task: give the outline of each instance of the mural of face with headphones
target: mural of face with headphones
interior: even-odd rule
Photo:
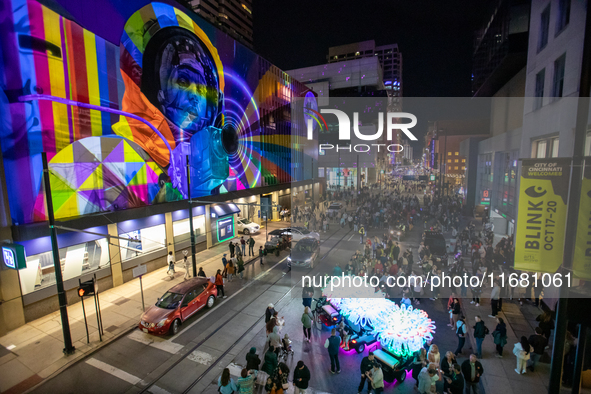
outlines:
[[[174,29],[177,31],[167,32],[162,36],[157,35],[150,40],[149,47],[154,45],[154,52],[153,62],[148,73],[149,80],[144,73],[142,83],[142,90],[148,89],[148,98],[159,108],[168,120],[181,130],[180,141],[206,127],[213,125],[217,111],[219,93],[218,89],[217,74],[210,55],[204,48],[196,36],[180,29]]]

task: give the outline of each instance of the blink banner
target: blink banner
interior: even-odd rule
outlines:
[[[523,159],[522,164],[518,212],[515,248],[515,268],[519,270],[555,273],[562,263],[564,247],[564,242],[571,159],[553,158],[555,159]]]
[[[579,212],[576,237],[576,241],[574,255],[573,273],[575,278],[586,280],[591,280],[591,160],[588,156],[585,163],[579,207]]]

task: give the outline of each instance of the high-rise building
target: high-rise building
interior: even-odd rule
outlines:
[[[330,49],[327,57],[328,63],[342,62],[343,61],[371,57],[377,57],[382,67],[384,84],[389,96],[398,98],[402,96],[402,56],[397,44],[376,46],[374,40],[365,41],[338,46],[328,48]],[[400,99],[394,100],[394,104],[400,103]]]
[[[252,49],[253,47],[253,29],[252,6],[252,0],[186,0],[180,2],[185,4],[195,12],[209,21],[241,43]]]

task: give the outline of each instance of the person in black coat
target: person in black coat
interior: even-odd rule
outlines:
[[[453,375],[445,378],[447,390],[452,394],[463,394],[465,382],[461,372],[461,368],[459,364],[455,364],[453,367],[454,371]]]
[[[258,370],[260,365],[261,361],[258,354],[256,354],[256,349],[255,347],[251,347],[250,351],[246,355],[246,359],[247,363],[246,368],[248,370]]]
[[[275,313],[274,306],[272,303],[268,305],[268,306],[265,313],[265,323],[268,323],[271,318],[274,314]]]
[[[371,379],[368,378],[366,373],[372,370],[374,362],[374,353],[370,351],[367,357],[363,357],[360,368],[361,376],[361,381],[357,392],[362,392],[367,380],[368,392],[371,388]]]
[[[304,362],[300,360],[297,364],[293,376],[293,383],[295,387],[304,390],[308,388],[308,384],[311,377],[310,372]]]
[[[469,360],[464,361],[461,366],[461,370],[464,377],[466,390],[466,394],[468,394],[472,391],[476,394],[480,393],[478,387],[480,378],[483,374],[483,369],[482,365],[478,360],[475,354],[471,354]]]

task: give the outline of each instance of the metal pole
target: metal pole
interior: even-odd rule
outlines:
[[[94,296],[95,306],[95,310],[97,318],[97,329],[99,335],[99,339],[102,343],[102,335],[100,325],[99,314],[99,310],[97,302],[96,293],[95,291]]]
[[[189,207],[189,213],[190,235],[191,244],[192,260],[192,265],[193,277],[197,277],[196,262],[195,233],[194,235],[193,220],[192,205],[191,196],[190,173],[190,169],[189,156],[187,156],[186,159],[187,183],[187,191]]]
[[[579,202],[582,184],[582,176],[584,157],[584,150],[589,111],[589,100],[580,98],[590,98],[591,76],[589,69],[591,68],[591,12],[587,4],[585,31],[582,56],[579,89],[579,94],[573,151],[573,157],[571,171],[571,182],[568,200],[566,230],[562,269],[563,273],[571,272],[575,247],[577,222],[579,211]],[[568,296],[569,290],[566,286],[561,286],[556,310],[556,323],[553,344],[553,348],[548,393],[556,393],[560,391],[567,323]]]
[[[65,348],[63,350],[64,354],[68,355],[74,353],[75,348],[72,344],[68,315],[66,294],[64,290],[61,265],[54,216],[50,182],[48,164],[46,153],[42,151],[42,156],[44,180],[47,208],[47,212],[49,224],[55,273],[57,291],[61,320]]]
[[[139,278],[140,283],[140,287],[142,303],[142,310],[145,311],[144,296],[143,292],[142,275],[140,275]]]
[[[572,394],[578,394],[580,393],[583,363],[586,345],[587,333],[587,325],[580,324],[579,328],[579,332],[576,351],[574,371],[573,377]]]
[[[96,276],[96,272],[94,275],[94,285],[97,302],[98,308],[97,310],[99,315],[100,323],[100,329],[103,335],[104,335],[104,331],[102,319],[102,314],[100,306],[100,298],[98,288],[98,284]]]

